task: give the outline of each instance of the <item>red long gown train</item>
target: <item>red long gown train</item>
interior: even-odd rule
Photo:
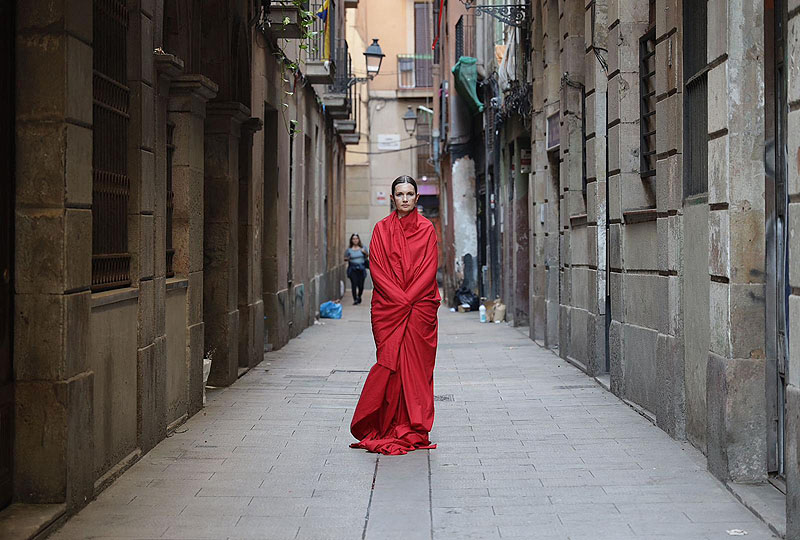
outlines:
[[[374,286],[371,308],[372,328],[377,350],[377,360],[368,375],[351,423],[351,433],[360,441],[350,446],[388,455],[400,455],[416,449],[435,448],[428,436],[434,422],[433,376],[438,334],[437,312],[440,302],[436,276],[438,261],[437,239],[433,225],[415,210],[402,219],[394,212],[376,224],[370,244],[370,270]]]

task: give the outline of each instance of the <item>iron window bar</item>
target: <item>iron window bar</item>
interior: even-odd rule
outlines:
[[[175,149],[174,140],[174,135],[175,125],[168,122],[167,127],[166,158],[167,163],[166,178],[166,214],[165,218],[166,240],[166,278],[174,277],[174,257],[175,251],[173,243],[174,192],[173,187],[173,162]]]
[[[94,53],[93,58],[93,153],[92,160],[93,174],[92,197],[92,292],[130,286],[130,255],[128,251],[128,208],[130,185],[128,174],[128,132],[129,116],[128,112],[130,91],[127,85],[127,35],[128,19],[126,2],[119,0],[93,0]]]
[[[639,59],[640,119],[640,174],[642,178],[656,176],[656,117],[655,82],[655,28],[651,28],[639,39]]]

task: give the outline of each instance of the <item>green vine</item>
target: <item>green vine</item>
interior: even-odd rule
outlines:
[[[288,99],[293,97],[295,92],[301,64],[305,63],[304,59],[299,58],[294,60],[289,58],[285,52],[289,47],[291,39],[284,37],[279,37],[277,50],[273,52],[280,68],[281,90],[281,114],[287,133],[297,133],[301,131],[296,127],[299,122],[295,119],[288,119],[286,113],[289,107]],[[302,51],[309,53],[317,52],[317,48],[311,40],[319,33],[311,29],[315,19],[315,14],[307,9],[308,0],[279,0],[273,5],[284,6],[292,6],[298,10],[301,33],[300,42],[298,46],[298,56],[302,55]],[[267,21],[267,13],[264,12],[260,30],[265,31],[271,25],[276,23]],[[283,26],[285,34],[292,21],[287,15],[279,24]]]

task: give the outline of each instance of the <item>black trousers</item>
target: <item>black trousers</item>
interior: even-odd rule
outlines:
[[[351,288],[354,302],[360,300],[363,292],[366,273],[365,269],[359,269],[351,268],[348,273],[348,276],[351,282]]]

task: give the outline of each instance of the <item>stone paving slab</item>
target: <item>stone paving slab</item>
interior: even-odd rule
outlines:
[[[582,373],[505,324],[479,324],[476,313],[460,314],[440,309],[440,341],[435,378],[437,416],[431,437],[440,447],[399,457],[380,457],[350,448],[349,421],[368,370],[374,362],[374,344],[369,325],[369,301],[360,306],[345,306],[343,319],[313,326],[228,388],[210,392],[208,406],[150,452],[54,535],[54,540],[100,538],[377,540],[534,538],[539,540],[714,539],[731,538],[730,529],[743,529],[751,540],[773,538],[767,528],[706,471],[704,457],[689,445],[675,441]]]

